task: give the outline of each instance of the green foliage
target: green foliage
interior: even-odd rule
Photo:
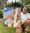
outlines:
[[[0,12],[0,18],[3,18],[3,13],[1,9]]]
[[[30,0],[22,0],[18,2],[15,1],[15,3],[12,2],[9,6],[8,4],[7,7],[19,7],[23,5],[23,6],[26,5],[30,5]]]
[[[15,2],[15,3],[12,4],[12,8],[14,6],[15,7],[19,7],[23,5],[20,4]]]
[[[18,2],[15,1],[15,3],[10,3],[12,4],[5,6],[8,7],[17,7],[24,6],[22,5]]]
[[[29,4],[30,6],[30,0],[21,0],[22,2],[22,4],[28,5]]]

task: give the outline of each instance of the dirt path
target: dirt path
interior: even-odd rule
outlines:
[[[3,18],[0,18],[0,23],[3,23],[4,19],[3,21]]]

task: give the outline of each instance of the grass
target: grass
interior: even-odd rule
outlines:
[[[0,22],[0,33],[15,33],[16,29],[17,28],[10,29],[12,28],[4,27]]]
[[[16,28],[13,28],[13,29],[3,26],[2,22],[1,24],[0,22],[0,33],[15,33],[16,32]],[[30,33],[29,31],[28,33]]]

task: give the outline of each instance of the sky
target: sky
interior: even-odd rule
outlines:
[[[7,0],[7,2],[12,2],[12,0]]]
[[[15,0],[7,0],[8,3],[9,1],[9,3],[13,1],[14,3],[15,1]],[[16,0],[16,1],[17,2],[21,1],[20,0]]]

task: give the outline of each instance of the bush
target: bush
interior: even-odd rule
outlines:
[[[1,9],[0,12],[0,18],[3,18],[3,13]]]

